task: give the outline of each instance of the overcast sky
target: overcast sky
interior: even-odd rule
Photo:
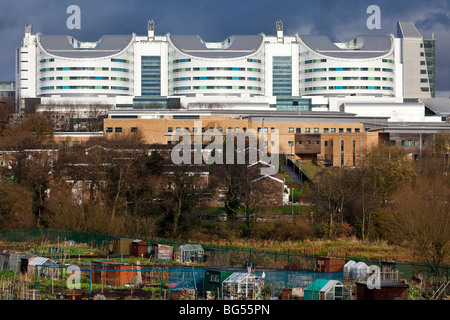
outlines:
[[[335,42],[347,41],[358,35],[397,33],[395,27],[397,21],[412,21],[425,38],[431,38],[433,32],[437,41],[436,62],[437,91],[441,95],[450,96],[450,0],[313,0],[306,1],[300,0],[200,0],[196,1],[184,0],[127,0],[0,0],[0,81],[14,81],[14,49],[21,44],[25,25],[32,24],[34,33],[57,34],[68,34],[74,36],[81,41],[95,41],[105,34],[129,34],[146,35],[147,20],[155,20],[156,35],[173,34],[195,34],[210,42],[221,41],[231,35],[242,34],[257,34],[276,35],[275,20],[283,20],[285,35],[301,34],[327,35]],[[81,30],[68,30],[66,22],[70,15],[66,12],[68,5],[78,5],[81,10]],[[370,5],[378,5],[381,10],[381,30],[368,30],[366,23],[370,15],[365,12]]]

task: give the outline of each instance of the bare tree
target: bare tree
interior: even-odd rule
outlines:
[[[409,183],[394,194],[392,203],[387,211],[388,227],[390,231],[390,235],[393,240],[399,243],[405,242],[416,251],[417,255],[423,258],[426,262],[435,265],[449,262],[450,234],[450,188],[449,184],[441,179],[433,179],[421,177],[413,183]]]

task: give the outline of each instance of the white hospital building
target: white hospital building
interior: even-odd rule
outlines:
[[[435,39],[424,39],[412,23],[398,22],[396,34],[359,36],[343,43],[334,43],[326,36],[304,35],[284,35],[282,21],[276,22],[276,35],[233,35],[220,42],[206,42],[198,35],[156,35],[154,23],[149,21],[147,35],[105,35],[96,42],[84,42],[69,35],[50,35],[32,32],[32,27],[27,24],[22,44],[16,51],[16,97],[21,113],[29,106],[73,106],[84,110],[93,106],[101,106],[108,109],[146,109],[182,107],[187,109],[214,108],[271,111],[332,111],[349,112],[366,116],[389,116],[395,121],[440,121],[440,117],[429,110],[425,101],[432,102],[435,95]]]

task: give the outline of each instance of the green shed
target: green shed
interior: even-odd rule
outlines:
[[[351,300],[351,290],[349,289],[339,281],[335,280],[323,279],[317,279],[304,289],[304,300]]]
[[[209,269],[205,271],[204,283],[204,287],[205,297],[209,299],[209,295],[215,296],[217,300],[218,299],[222,299],[222,285],[223,281],[229,277],[234,272],[230,271],[218,270],[213,269]]]

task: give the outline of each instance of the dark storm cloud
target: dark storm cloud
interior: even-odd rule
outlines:
[[[221,41],[233,34],[258,34],[275,35],[275,20],[283,20],[286,34],[326,34],[334,41],[346,41],[359,34],[379,34],[396,33],[395,27],[396,21],[412,21],[425,36],[430,36],[433,31],[438,41],[437,58],[438,72],[437,76],[438,90],[450,90],[450,56],[445,53],[450,50],[448,36],[450,29],[448,0],[402,0],[398,1],[390,0],[319,0],[313,1],[293,0],[230,0],[226,1],[208,0],[189,1],[171,0],[162,1],[148,0],[52,0],[0,0],[0,40],[2,51],[0,55],[0,81],[14,80],[14,49],[21,44],[25,24],[33,24],[33,32],[52,34],[70,34],[82,41],[95,41],[105,34],[146,34],[147,21],[151,19],[155,21],[157,34],[197,34],[206,41]],[[366,12],[367,7],[374,4],[381,8],[382,30],[367,30],[366,21],[369,16]],[[67,30],[66,21],[69,16],[66,12],[67,7],[74,4],[81,8],[81,30]]]

